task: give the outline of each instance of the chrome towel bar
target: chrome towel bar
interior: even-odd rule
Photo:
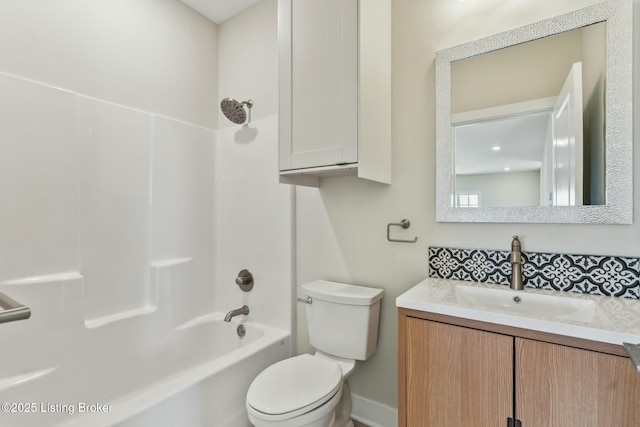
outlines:
[[[21,304],[16,301],[0,291],[0,306],[2,309],[0,312],[0,323],[4,323],[9,322],[20,320],[27,319],[31,316],[31,308],[27,306]]]

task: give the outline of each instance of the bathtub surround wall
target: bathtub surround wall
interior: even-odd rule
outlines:
[[[397,407],[397,316],[395,298],[426,277],[428,270],[426,255],[429,247],[477,247],[509,251],[512,235],[520,235],[524,252],[565,253],[634,257],[640,256],[639,235],[640,197],[634,199],[635,224],[627,226],[585,225],[549,225],[436,223],[435,218],[435,81],[434,60],[436,51],[524,25],[596,3],[597,0],[572,0],[557,2],[552,0],[530,1],[489,0],[460,2],[447,0],[420,1],[414,0],[394,0],[392,13],[393,137],[392,186],[377,185],[352,178],[325,179],[319,189],[296,187],[297,229],[297,284],[318,278],[385,288],[385,296],[382,301],[378,350],[376,354],[359,368],[350,381],[353,393],[389,407]],[[418,236],[419,240],[414,245],[386,242],[385,225],[403,218],[412,220],[406,237]],[[303,307],[298,307],[297,335],[299,352],[309,351]],[[640,65],[635,45],[634,74],[637,82]],[[634,187],[640,188],[640,174],[634,176]],[[639,149],[634,152],[635,163],[640,164]],[[638,22],[638,5],[635,1],[635,17]],[[634,85],[636,98],[639,85]]]
[[[636,257],[602,256],[523,252],[523,271],[525,286],[533,288],[636,299],[640,299],[640,259]],[[510,285],[511,274],[510,251],[430,247],[428,252],[429,266],[429,277],[506,285]]]
[[[220,142],[218,155],[220,160],[217,165],[218,201],[224,207],[218,214],[216,245],[218,249],[216,275],[217,291],[215,301],[216,311],[227,312],[246,304],[250,307],[251,316],[283,329],[291,330],[292,324],[291,302],[292,288],[291,284],[293,203],[292,189],[278,184],[278,142],[277,137],[278,121],[276,116],[254,122],[246,126],[225,129],[219,132]],[[254,277],[254,287],[249,293],[243,292],[235,282],[236,275],[244,268],[249,269]]]
[[[136,339],[135,351],[152,358],[163,348],[154,327],[175,327],[214,313],[223,313],[246,303],[252,308],[249,320],[290,332],[292,324],[292,188],[277,183],[277,78],[264,89],[259,79],[235,74],[232,70],[242,61],[251,61],[254,75],[277,76],[276,10],[260,25],[248,30],[243,22],[257,19],[262,3],[218,27],[177,0],[165,0],[46,1],[38,0],[29,2],[9,1],[0,5],[0,94],[2,160],[0,193],[5,206],[0,213],[0,289],[26,304],[34,304],[31,320],[2,325],[0,336],[6,338],[42,335],[23,346],[15,346],[0,357],[1,378],[33,370],[36,355],[51,349],[51,362],[69,357],[64,351],[78,351],[77,357],[89,354],[91,349],[79,349],[77,341],[63,347],[54,342],[54,336],[84,333],[108,354],[120,335],[109,331],[132,324],[152,325]],[[223,91],[227,96],[253,98],[255,105],[251,126],[218,125],[220,95]],[[212,408],[206,417],[239,426],[245,398],[238,388],[223,406],[199,401],[199,408]],[[285,339],[249,366],[256,372],[291,353],[290,340]],[[219,380],[202,383],[174,400],[183,402],[186,396],[214,396],[221,392]],[[253,291],[245,295],[233,282],[241,268],[250,268],[257,280]],[[244,43],[236,56],[217,53],[234,44],[240,32]],[[170,308],[160,309],[161,289],[171,289]],[[165,408],[155,408],[155,425],[172,425],[160,415]],[[74,390],[74,381],[66,377],[65,387]],[[49,335],[44,325],[52,326],[57,332]],[[272,39],[272,58],[265,53]],[[105,358],[103,368],[116,369]]]
[[[278,125],[277,121],[278,103],[277,79],[278,73],[277,12],[277,0],[264,0],[219,25],[218,49],[221,66],[219,73],[219,92],[221,98],[252,99],[254,103],[251,113],[252,123],[241,126],[235,125],[226,119],[218,109],[220,127],[218,160],[218,203],[225,207],[219,211],[217,240],[218,250],[216,280],[220,287],[216,300],[216,310],[228,311],[246,304],[251,308],[251,316],[258,316],[271,325],[291,330],[293,324],[292,305],[293,226],[294,222],[293,188],[278,184]],[[243,293],[234,282],[236,275],[245,267],[254,274],[255,284],[251,292]]]
[[[273,317],[272,325],[290,329],[292,188],[277,184],[277,127],[271,123],[277,112],[277,9],[275,0],[262,2],[219,26],[174,0],[99,1],[91,3],[69,0],[52,5],[45,1],[28,2],[10,1],[1,6],[0,44],[6,53],[0,59],[3,123],[4,200],[8,202],[3,214],[0,281],[75,271],[85,276],[86,313],[91,320],[146,310],[149,303],[150,264],[172,261],[195,264],[189,268],[199,285],[185,285],[185,297],[176,303],[184,305],[191,297],[198,301],[192,315],[213,309],[223,311],[248,302],[242,299],[263,293],[275,296],[253,312]],[[224,120],[225,130],[217,131],[219,93],[253,99],[252,124],[240,127]],[[233,281],[242,267],[252,269],[258,282],[252,293],[243,296]],[[44,10],[51,13],[42,20]]]
[[[187,316],[198,316],[213,310],[213,233],[215,134],[213,130],[132,109],[4,74],[0,74],[1,108],[8,120],[0,129],[0,139],[6,143],[3,150],[4,199],[11,208],[4,211],[0,227],[3,236],[2,279],[14,284],[25,278],[72,273],[83,277],[84,317],[90,326],[149,311],[154,306],[150,296],[152,263],[180,262],[190,264],[189,273],[182,276],[182,295],[176,292],[177,299],[193,299]]]
[[[196,203],[209,213],[213,206],[213,175],[197,175],[214,168],[215,129],[217,122],[217,77],[217,26],[178,2],[152,0],[86,2],[70,0],[53,3],[45,1],[5,1],[0,7],[0,32],[3,118],[3,201],[12,208],[2,210],[1,281],[80,270],[87,278],[87,305],[90,318],[101,317],[147,305],[150,263],[168,256],[193,257],[197,242],[187,248],[186,238],[195,240],[194,229],[204,224],[201,218],[190,226],[182,209],[192,209]],[[165,200],[186,189],[188,193],[178,201],[189,204],[167,208]],[[205,187],[191,187],[191,180],[206,178]],[[212,259],[212,249],[203,247],[202,257]],[[178,158],[171,149],[185,148]],[[211,236],[212,222],[202,231]],[[198,159],[193,169],[183,163]],[[183,174],[175,183],[170,173]],[[171,241],[176,234],[184,237],[180,242]]]

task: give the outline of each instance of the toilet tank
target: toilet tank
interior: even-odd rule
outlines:
[[[343,358],[357,360],[365,360],[375,353],[377,345],[378,328],[380,308],[380,301],[383,295],[382,289],[318,280],[302,285],[303,294],[311,298],[311,304],[306,304],[306,315],[310,342],[313,347],[326,353]]]

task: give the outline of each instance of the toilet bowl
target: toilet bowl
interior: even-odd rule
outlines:
[[[335,424],[335,409],[342,396],[343,382],[343,375],[338,363],[307,354],[298,356],[283,360],[267,368],[254,380],[247,394],[246,404],[250,421],[257,427],[267,426],[294,427],[308,426],[313,427],[324,427]]]
[[[379,289],[321,281],[316,281],[302,286],[308,301],[306,311],[310,342],[317,350],[314,355],[304,354],[280,361],[268,367],[255,378],[247,393],[246,406],[249,419],[255,427],[354,427],[351,418],[351,397],[349,385],[347,380],[355,368],[357,360],[367,360],[376,350],[380,301],[383,291]]]

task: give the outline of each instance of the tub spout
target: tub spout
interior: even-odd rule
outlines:
[[[227,313],[224,319],[225,322],[230,322],[233,317],[240,315],[248,315],[250,311],[249,312],[249,308],[247,305],[243,305],[241,308],[233,310]]]

